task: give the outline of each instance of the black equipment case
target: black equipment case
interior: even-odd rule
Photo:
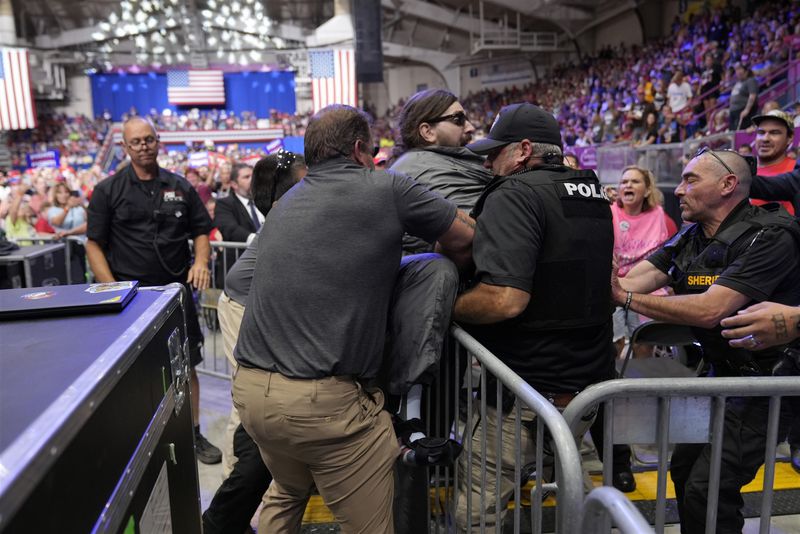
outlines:
[[[122,312],[97,315],[4,321],[0,323],[0,525],[0,532],[153,532],[200,533],[201,527],[198,474],[193,445],[193,429],[189,393],[182,287],[178,285],[141,289]]]

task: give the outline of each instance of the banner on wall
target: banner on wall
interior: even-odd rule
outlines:
[[[223,77],[223,72],[218,70],[190,70],[186,71],[167,71],[167,91],[169,104],[177,105],[202,105],[225,104],[225,93]]]

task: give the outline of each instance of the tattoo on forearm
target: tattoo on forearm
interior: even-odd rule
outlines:
[[[462,213],[463,212],[458,211],[457,214],[457,218],[461,221],[466,224],[471,228],[474,229],[475,227],[475,222],[469,217]]]
[[[800,334],[800,314],[796,314],[798,315],[794,315],[790,316],[790,321],[795,324],[795,330],[794,334]]]
[[[775,333],[777,339],[783,339],[788,337],[788,331],[787,327],[786,320],[783,314],[775,314],[772,316],[772,320],[775,326]]]

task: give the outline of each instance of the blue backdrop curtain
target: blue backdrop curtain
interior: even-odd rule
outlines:
[[[167,76],[162,73],[131,74],[126,73],[91,74],[93,110],[96,117],[108,111],[114,120],[118,120],[133,107],[141,114],[145,114],[154,108],[160,112],[166,109],[181,112],[196,106],[171,106],[167,99]],[[202,109],[224,109],[239,115],[244,111],[254,112],[257,117],[268,117],[271,110],[294,114],[296,109],[294,73],[285,71],[272,71],[270,72],[246,72],[224,73],[224,79],[226,98],[226,106],[201,106]]]

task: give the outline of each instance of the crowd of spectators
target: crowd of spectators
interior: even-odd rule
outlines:
[[[742,66],[747,76],[752,75],[761,85],[772,75],[781,74],[781,67],[800,52],[800,3],[774,1],[759,3],[751,15],[744,16],[734,7],[699,14],[682,23],[677,18],[668,37],[639,46],[606,47],[595,56],[587,56],[578,64],[569,64],[558,67],[546,78],[534,83],[501,91],[482,91],[461,99],[476,127],[488,131],[497,109],[512,102],[530,101],[552,111],[562,125],[566,146],[579,146],[625,141],[640,144],[676,142],[691,136],[729,130],[727,95],[737,82],[736,65]],[[716,114],[704,113],[718,104],[722,107]],[[652,113],[657,129],[646,121]]]

